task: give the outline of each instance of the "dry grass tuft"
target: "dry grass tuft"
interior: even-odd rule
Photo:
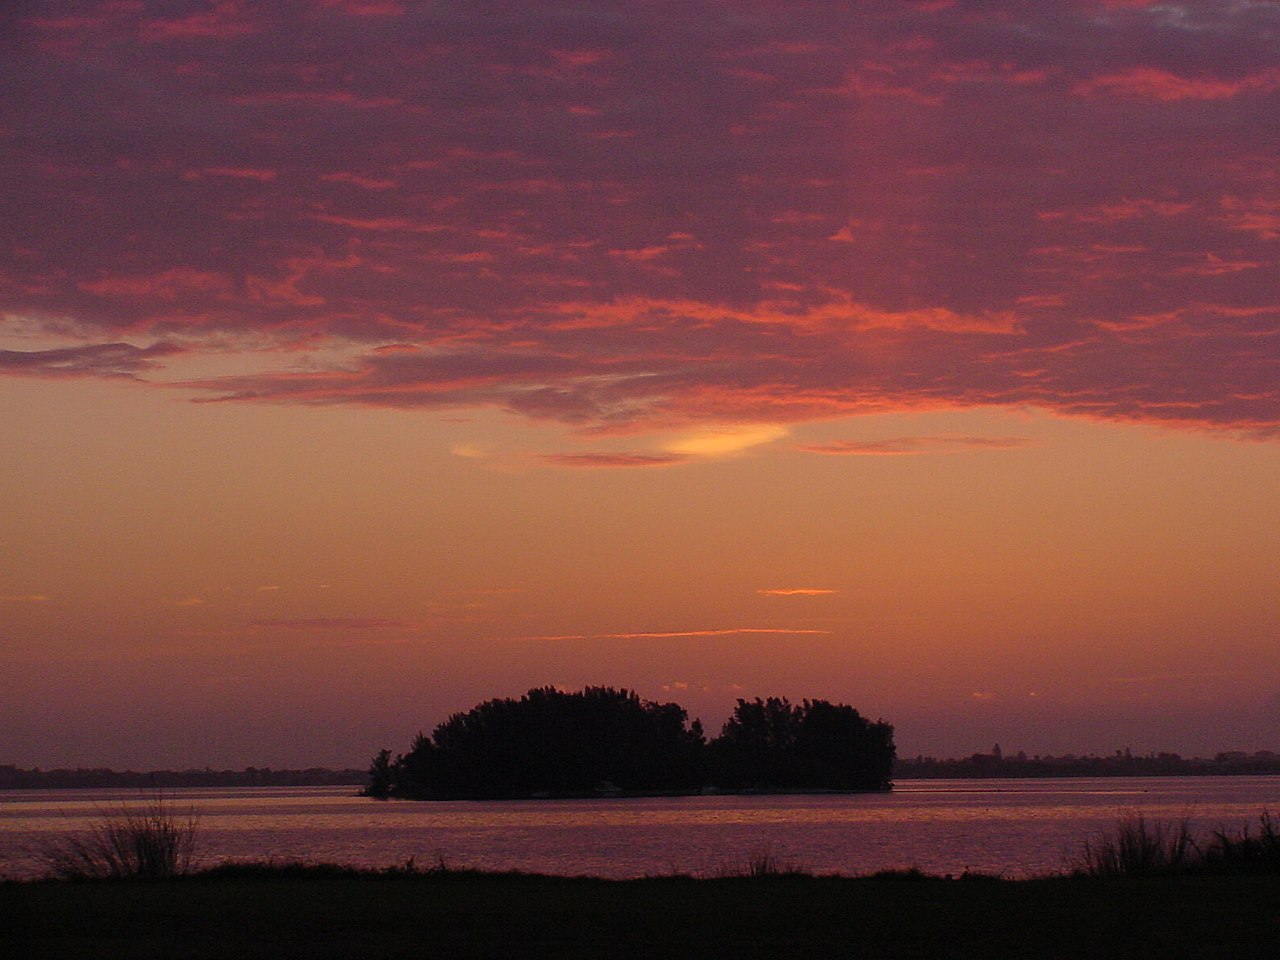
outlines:
[[[1147,821],[1142,814],[1134,814],[1121,820],[1113,831],[1085,841],[1081,854],[1074,866],[1074,873],[1094,877],[1132,877],[1176,873],[1187,869],[1199,860],[1199,851],[1190,833],[1189,821],[1185,818],[1174,824]]]
[[[84,832],[63,837],[49,844],[37,854],[54,876],[61,879],[140,878],[152,879],[178,876],[189,872],[195,859],[197,822],[195,810],[177,811],[161,797],[140,806],[121,806],[118,810],[104,814]]]

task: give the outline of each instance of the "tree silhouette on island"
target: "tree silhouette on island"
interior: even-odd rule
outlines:
[[[888,791],[895,754],[892,725],[865,720],[853,707],[817,700],[793,704],[784,698],[740,700],[718,738],[708,741],[698,720],[689,721],[687,711],[676,703],[652,703],[625,689],[591,687],[572,693],[546,687],[532,689],[520,699],[492,699],[447,719],[429,737],[419,733],[408,753],[394,756],[384,748],[373,760],[364,794],[375,798],[438,799],[489,799],[695,793],[708,789],[739,791]]]

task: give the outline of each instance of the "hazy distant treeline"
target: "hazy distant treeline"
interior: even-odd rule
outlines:
[[[1255,753],[1225,752],[1210,758],[1185,758],[1175,753],[1040,756],[1017,755],[997,758],[994,754],[976,754],[956,760],[930,757],[896,758],[891,769],[892,779],[1019,778],[1133,776],[1280,775],[1280,754],[1261,750]],[[137,789],[192,787],[300,786],[361,785],[369,793],[371,770],[318,768],[296,769],[247,768],[239,770],[190,769],[139,772],[94,768],[40,770],[0,764],[0,789],[118,788]],[[740,788],[743,784],[726,782],[725,789]],[[386,763],[395,764],[387,751]],[[680,786],[672,791],[694,789]]]
[[[998,750],[988,754],[978,754],[958,759],[939,759],[931,757],[899,758],[894,765],[893,776],[898,779],[951,778],[1037,778],[1060,777],[1242,775],[1280,774],[1280,755],[1267,751],[1248,754],[1240,752],[1221,752],[1212,758],[1185,758],[1175,753],[1153,753],[1141,756],[1121,751],[1111,755],[1026,756],[1023,752],[1012,756],[999,754]]]
[[[522,698],[489,700],[440,724],[430,737],[420,734],[407,753],[394,757],[385,749],[373,760],[366,792],[369,796],[420,799],[491,798],[697,792],[710,787],[727,790],[888,790],[894,757],[893,728],[883,721],[869,722],[850,706],[816,700],[793,704],[781,698],[741,700],[718,737],[708,741],[698,720],[691,720],[679,704],[646,702],[630,691],[595,686],[572,694],[551,688],[532,689]]]
[[[367,783],[367,772],[362,770],[313,768],[298,770],[248,767],[242,770],[189,769],[177,771],[169,770],[141,772],[104,769],[27,769],[0,765],[0,789],[119,788],[154,789],[188,787],[293,786],[353,785]]]

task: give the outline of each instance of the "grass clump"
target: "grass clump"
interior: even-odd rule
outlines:
[[[1074,874],[1095,877],[1132,877],[1164,875],[1185,871],[1198,860],[1199,850],[1191,835],[1189,821],[1185,818],[1173,824],[1157,821],[1149,821],[1141,814],[1134,814],[1121,820],[1112,831],[1087,840],[1074,866]]]
[[[758,879],[777,877],[811,876],[810,872],[802,864],[782,859],[769,848],[751,853],[743,864],[737,865],[722,865],[711,876],[721,879],[741,878]]]
[[[938,880],[938,877],[925,873],[916,866],[912,867],[880,870],[869,875],[869,879],[884,881],[901,881],[912,882]],[[950,879],[949,875],[946,879]]]
[[[1257,833],[1247,825],[1234,832],[1223,829],[1214,830],[1206,842],[1197,842],[1185,818],[1173,824],[1147,821],[1140,813],[1124,818],[1109,832],[1086,841],[1080,854],[1071,865],[1070,872],[1076,876],[1099,877],[1141,877],[1178,874],[1280,873],[1280,827],[1268,811],[1261,814]]]
[[[414,856],[399,863],[379,868],[319,861],[291,859],[279,860],[271,858],[260,860],[227,860],[196,871],[195,875],[203,878],[226,879],[278,879],[337,878],[413,877],[442,876],[453,873],[479,873],[475,871],[459,870],[451,866],[443,855],[438,853],[434,861],[426,865],[419,864]]]
[[[190,871],[195,860],[198,819],[193,809],[178,811],[162,798],[158,797],[140,806],[122,806],[117,810],[104,814],[84,832],[68,835],[49,843],[37,854],[55,878],[72,880],[119,878],[161,879],[184,875]]]
[[[1259,818],[1259,828],[1257,833],[1252,833],[1247,825],[1234,834],[1221,830],[1214,831],[1210,842],[1205,846],[1201,858],[1206,870],[1222,872],[1280,872],[1280,827],[1268,811],[1264,811]]]

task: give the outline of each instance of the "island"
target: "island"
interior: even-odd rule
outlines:
[[[895,755],[892,726],[884,721],[869,721],[851,706],[807,699],[796,705],[785,698],[740,699],[718,737],[707,740],[701,724],[677,704],[646,702],[631,690],[591,686],[575,693],[542,686],[518,698],[490,699],[441,723],[430,736],[419,733],[407,753],[394,756],[384,748],[372,761],[366,795],[381,799],[495,799],[672,794],[726,791],[888,791]]]

